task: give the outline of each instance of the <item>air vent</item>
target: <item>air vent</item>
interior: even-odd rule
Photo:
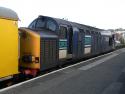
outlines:
[[[44,70],[49,68],[54,67],[57,65],[58,57],[58,43],[57,39],[45,39],[41,38],[40,43],[40,56],[41,70]]]

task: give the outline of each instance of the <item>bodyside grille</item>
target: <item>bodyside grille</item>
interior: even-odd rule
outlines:
[[[41,70],[44,70],[49,68],[54,67],[57,65],[58,57],[58,43],[57,39],[41,39],[40,42],[40,58]]]

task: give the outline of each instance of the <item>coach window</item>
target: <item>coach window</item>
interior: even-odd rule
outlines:
[[[56,25],[53,21],[49,20],[47,22],[47,29],[51,30],[52,31],[56,31]]]
[[[63,26],[60,26],[60,30],[59,35],[60,39],[66,39],[67,37],[67,28]]]
[[[41,29],[45,28],[45,24],[46,22],[44,18],[40,18],[39,20],[38,18],[36,25],[36,29]]]

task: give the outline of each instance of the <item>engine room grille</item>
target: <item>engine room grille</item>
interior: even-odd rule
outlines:
[[[40,56],[41,70],[44,70],[49,68],[54,67],[57,65],[58,55],[58,43],[57,39],[41,39],[40,42]]]

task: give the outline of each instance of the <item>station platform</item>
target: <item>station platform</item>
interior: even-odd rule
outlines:
[[[3,89],[0,90],[0,94],[125,94],[125,48],[123,48],[107,54],[90,59],[67,67],[50,73],[46,74],[28,81],[23,82],[13,86]]]

